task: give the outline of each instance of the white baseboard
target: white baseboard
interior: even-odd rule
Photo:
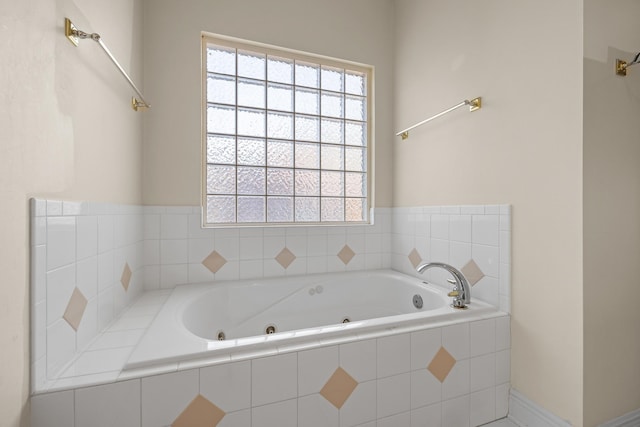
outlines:
[[[553,414],[527,398],[512,388],[511,387],[509,401],[509,410],[508,419],[522,427],[571,427],[570,423]]]
[[[628,413],[622,416],[607,422],[601,425],[600,427],[636,427],[640,426],[640,409],[636,410]]]

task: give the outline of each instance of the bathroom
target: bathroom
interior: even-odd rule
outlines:
[[[596,426],[635,411],[637,423],[640,341],[619,325],[638,325],[640,320],[630,297],[638,283],[638,180],[637,156],[638,70],[631,68],[626,78],[613,75],[615,58],[630,59],[640,48],[640,34],[633,18],[640,12],[635,1],[537,2],[523,5],[505,1],[469,2],[403,1],[298,2],[294,1],[191,2],[189,8],[176,1],[116,1],[106,6],[90,1],[41,1],[3,5],[1,21],[3,64],[1,147],[3,236],[2,343],[0,410],[4,426],[29,425],[30,400],[29,277],[29,197],[150,206],[198,206],[200,198],[200,31],[206,31],[371,64],[376,67],[376,157],[375,207],[404,208],[431,206],[511,205],[511,387],[548,412],[576,426]],[[66,15],[87,30],[99,32],[151,102],[152,110],[135,114],[129,106],[130,89],[97,48],[85,42],[75,49],[61,34]],[[394,132],[467,97],[483,96],[484,106],[477,114],[457,112],[417,130],[404,142]]]

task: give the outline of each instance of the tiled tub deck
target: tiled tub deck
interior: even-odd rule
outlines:
[[[510,360],[509,315],[500,312],[456,324],[436,324],[426,328],[413,326],[354,337],[314,341],[253,352],[233,353],[213,359],[168,364],[137,370],[122,370],[126,360],[171,291],[145,292],[79,355],[45,391],[32,397],[32,423],[33,427],[57,425],[77,427],[126,426],[314,426],[477,426],[506,416],[509,390]]]

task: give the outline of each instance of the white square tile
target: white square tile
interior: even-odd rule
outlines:
[[[495,352],[496,333],[495,319],[488,319],[486,320],[476,321],[470,323],[470,356],[472,357]]]
[[[114,285],[115,281],[114,271],[114,251],[108,251],[102,253],[98,255],[98,292],[101,292],[110,287]]]
[[[450,241],[446,240],[431,238],[430,243],[431,256],[430,261],[437,262],[449,263],[450,245]]]
[[[481,279],[473,286],[472,291],[472,302],[474,298],[485,302],[495,307],[499,307],[500,302],[499,287],[499,280],[493,277],[486,276]]]
[[[410,361],[410,351],[411,347],[409,334],[400,334],[377,339],[377,358],[378,362],[377,369],[377,377],[381,378],[410,371],[411,366]]]
[[[237,412],[227,413],[217,426],[218,427],[243,427],[251,425],[251,409],[246,410],[238,411]]]
[[[499,248],[496,246],[489,246],[473,244],[472,247],[472,256],[474,260],[485,275],[497,278],[499,277]]]
[[[426,369],[433,358],[442,345],[441,334],[441,328],[435,328],[414,332],[411,335],[411,370]]]
[[[122,370],[133,348],[131,347],[121,347],[123,348],[108,349],[92,351],[86,351],[79,356],[69,368],[63,373],[62,377],[66,377],[87,375],[110,372],[118,372]]]
[[[188,282],[188,264],[178,264],[174,265],[160,265],[160,284],[161,288],[166,289],[172,288],[180,284],[184,284]]]
[[[265,259],[274,259],[286,246],[286,237],[283,235],[277,235],[275,236],[264,236],[264,242],[263,255]],[[294,255],[298,256],[299,255],[294,252]]]
[[[454,325],[448,326],[442,328],[442,346],[458,361],[468,358],[470,353],[469,346],[470,341],[469,336],[469,323],[463,323]]]
[[[62,318],[70,299],[76,284],[76,265],[73,264],[47,272],[46,308],[47,306],[47,325],[50,325]]]
[[[30,244],[33,246],[41,245],[45,245],[47,241],[47,217],[31,217],[31,230],[30,228],[31,237]]]
[[[36,304],[32,310],[31,341],[32,345],[31,362],[32,364],[42,357],[46,355],[46,329],[47,325],[46,320],[46,302],[43,301]]]
[[[453,266],[461,270],[463,266],[472,259],[472,251],[470,243],[464,243],[451,241],[450,244],[450,248],[449,263]]]
[[[339,427],[339,410],[330,403],[325,398],[318,394],[314,394],[298,398],[298,427]]]
[[[295,399],[252,408],[252,427],[272,427],[276,426],[281,427],[297,427],[297,400]]]
[[[471,215],[453,215],[450,217],[449,230],[449,240],[466,243],[471,243],[471,229],[472,231]]]
[[[214,249],[222,255],[226,259],[229,261],[240,260],[240,242],[238,237],[218,237],[217,234],[214,243]],[[217,233],[225,230],[216,230],[216,234]]]
[[[310,234],[307,239],[307,256],[311,257],[316,256],[327,256],[327,235],[325,231],[321,234]]]
[[[507,384],[498,385],[495,389],[496,399],[496,404],[495,413],[496,419],[505,418],[508,414],[508,403],[510,390],[510,386],[507,382]]]
[[[47,270],[52,270],[75,262],[76,258],[76,217],[47,217]]]
[[[492,387],[487,389],[470,394],[470,425],[474,427],[496,420],[495,405],[495,389]]]
[[[108,427],[112,426],[135,427],[140,426],[140,380],[130,380],[101,386],[82,388],[75,391],[75,408],[76,420],[75,427]]]
[[[88,257],[97,255],[98,247],[98,221],[96,216],[81,216],[76,218],[77,234],[77,259],[83,259]]]
[[[111,287],[103,292],[99,293],[98,297],[98,329],[101,330],[105,328],[113,319],[115,314],[113,288]]]
[[[146,240],[150,239],[155,240],[160,239],[160,214],[144,214],[143,219],[143,238]]]
[[[188,239],[188,214],[162,214],[160,220],[160,239]]]
[[[145,266],[154,265],[160,265],[160,240],[145,240],[143,244],[144,258],[143,256]]]
[[[215,231],[213,228],[203,227],[202,222],[201,213],[193,213],[188,215],[188,237],[191,239],[208,239],[213,240],[215,235]]]
[[[472,242],[475,244],[495,246],[498,246],[499,242],[499,215],[474,215],[472,218]]]
[[[307,274],[307,257],[297,257],[287,268],[285,272],[287,276],[296,275],[302,275]]]
[[[287,234],[286,239],[286,247],[297,257],[307,257],[307,252],[308,240],[306,234],[302,235],[293,235]],[[265,258],[268,256],[264,253]],[[355,250],[355,248],[351,248]]]
[[[495,386],[496,372],[496,362],[495,353],[485,355],[471,358],[470,361],[470,391],[473,392],[490,387]]]
[[[367,253],[365,256],[365,270],[375,270],[385,268],[383,262],[383,257],[381,253]]]
[[[495,353],[495,384],[501,384],[510,382],[510,371],[511,367],[510,362],[510,350],[498,351],[500,352]]]
[[[408,411],[410,410],[411,402],[409,398],[411,391],[411,373],[407,373],[383,378],[377,380],[377,414],[378,418],[383,418],[392,415]]]
[[[510,231],[500,231],[500,241],[499,245],[500,249],[500,262],[506,264],[510,263],[511,253],[511,235]]]
[[[142,384],[142,402],[141,406],[142,422],[142,427],[153,427],[171,425],[175,420],[186,408],[199,393],[199,375],[198,370],[190,370],[155,376],[146,377],[141,380]]]
[[[59,216],[63,215],[63,206],[62,201],[52,200],[47,200],[46,203],[46,215],[49,216]]]
[[[432,405],[415,409],[411,411],[411,427],[442,427],[442,412],[441,403],[436,404]]]
[[[76,283],[78,288],[87,299],[92,299],[97,295],[98,289],[98,258],[94,255],[93,257],[87,258],[77,262],[76,269]]]
[[[381,419],[377,420],[377,427],[411,427],[411,417],[409,411],[404,413]]]
[[[37,427],[64,426],[74,426],[74,390],[53,393],[39,394],[31,397],[31,427]]]
[[[223,267],[214,274],[214,281],[231,280],[238,280],[240,277],[240,263],[237,261],[228,261]]]
[[[339,347],[335,346],[331,346],[298,352],[298,395],[303,396],[320,392],[320,391],[339,366]]]
[[[188,254],[188,241],[185,239],[173,239],[169,240],[160,240],[160,262],[162,265],[175,264],[187,264],[189,259]]]
[[[45,302],[46,298],[46,286],[47,282],[46,275],[46,245],[31,247],[31,282],[32,302]]]
[[[46,216],[47,212],[47,201],[43,199],[31,198],[30,201],[30,213],[32,217],[41,217]]]
[[[145,331],[141,329],[136,330],[128,330],[111,332],[107,331],[103,333],[93,342],[89,348],[89,350],[95,350],[110,349],[122,347],[130,347],[134,346],[138,343]]]
[[[297,353],[288,354],[256,359],[252,360],[252,404],[255,406],[276,402],[297,397]]]
[[[242,260],[262,260],[264,253],[264,245],[262,237],[240,237],[240,252]]]
[[[340,345],[339,350],[340,362],[340,366],[359,383],[366,381],[375,379],[377,374],[376,342],[376,339],[359,341]]]
[[[359,383],[349,398],[344,404],[340,410],[340,427],[347,427],[356,426],[376,419],[376,403],[377,399],[376,386],[376,380]]]
[[[442,427],[470,427],[470,405],[469,396],[467,395],[455,399],[444,401],[442,403]]]
[[[98,253],[102,253],[108,251],[114,250],[114,237],[115,231],[114,224],[114,220],[113,216],[107,215],[100,215],[98,218]]]
[[[240,274],[239,278],[242,279],[263,278],[263,260],[259,259],[254,260],[241,260],[239,264],[240,264],[239,274]]]
[[[201,263],[195,264],[188,264],[188,283],[213,282],[215,275]]]
[[[206,398],[227,413],[249,408],[251,404],[251,361],[243,361],[245,362],[229,363],[217,365],[200,369],[200,393]]]
[[[76,344],[78,352],[84,350],[93,339],[95,338],[99,331],[98,326],[98,313],[97,298],[90,299],[87,304],[77,331]]]
[[[382,252],[382,248],[383,248],[382,244],[383,240],[382,238],[382,234],[365,234],[365,250],[367,254],[378,253]]]
[[[485,215],[485,206],[483,205],[463,205],[465,206],[460,206],[460,210],[461,214]]]
[[[507,349],[511,347],[510,340],[510,316],[504,316],[495,319],[496,325],[496,351],[499,351]]]
[[[189,239],[189,262],[195,264],[197,263],[200,264],[214,251],[213,246],[213,239]]]
[[[431,238],[436,239],[449,240],[449,215],[433,214],[435,215],[431,215],[431,226],[430,224],[431,232]]]
[[[470,373],[469,360],[458,360],[442,384],[442,396],[443,400],[446,400],[461,396],[469,393],[470,387]]]
[[[411,372],[411,408],[415,409],[416,408],[434,404],[440,402],[442,398],[442,385],[438,379],[426,369],[423,369]]]

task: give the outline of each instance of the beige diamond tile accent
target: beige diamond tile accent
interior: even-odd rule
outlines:
[[[422,261],[422,259],[420,255],[416,249],[414,248],[410,253],[408,257],[409,260],[414,268],[416,268]]]
[[[340,409],[348,399],[359,383],[343,369],[339,366],[321,390],[320,394],[338,409]]]
[[[215,273],[219,270],[225,265],[227,261],[224,257],[214,250],[212,253],[203,260],[202,264],[212,272]]]
[[[472,286],[482,279],[485,275],[478,266],[472,258],[471,260],[462,267],[461,271],[469,283]]]
[[[132,275],[132,272],[127,262],[125,265],[121,278],[121,283],[126,292],[128,289]]]
[[[285,247],[275,258],[278,263],[284,268],[287,269],[290,264],[296,259],[296,257],[289,249]]]
[[[76,287],[73,292],[64,313],[63,317],[74,330],[77,331],[82,319],[85,310],[87,305],[87,300],[80,290]]]
[[[342,262],[346,265],[350,262],[355,255],[355,252],[347,245],[345,245],[340,251],[337,255]]]
[[[226,414],[218,407],[203,396],[199,394],[176,419],[171,425],[173,427],[216,427]]]
[[[441,347],[429,364],[427,369],[442,383],[446,378],[456,363],[455,358],[443,347]]]

